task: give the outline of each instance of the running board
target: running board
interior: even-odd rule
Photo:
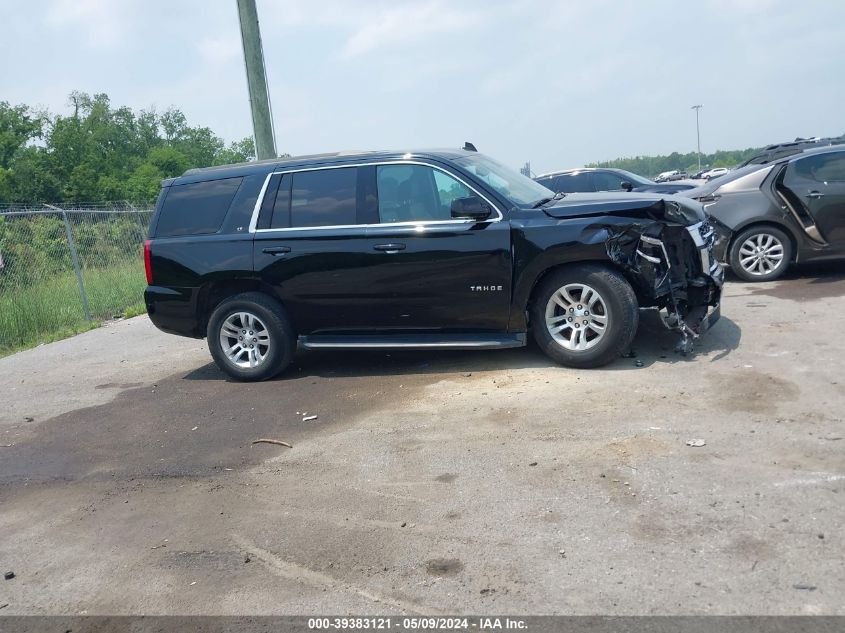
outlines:
[[[515,334],[427,334],[405,335],[322,335],[300,336],[299,341],[304,349],[449,349],[462,350],[485,349],[500,349],[526,346],[526,333]]]

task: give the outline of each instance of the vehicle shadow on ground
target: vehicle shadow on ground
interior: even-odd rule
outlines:
[[[531,339],[525,348],[498,350],[461,351],[457,350],[381,351],[321,350],[299,351],[289,369],[272,380],[283,381],[307,376],[328,377],[385,376],[397,375],[454,374],[534,368],[558,368],[562,371],[577,371],[561,367],[544,355]],[[696,361],[703,354],[718,352],[709,362],[722,359],[738,346],[742,330],[732,321],[724,317],[697,343],[692,354],[685,356],[672,351],[680,338],[678,333],[665,330],[655,311],[642,311],[637,335],[631,347],[633,355],[620,358],[602,369],[619,370],[635,370],[655,364]],[[212,362],[185,374],[184,379],[204,381],[229,380]]]
[[[676,346],[681,338],[678,332],[668,330],[663,325],[656,311],[641,311],[638,332],[631,347],[631,354],[618,360],[606,368],[615,370],[640,369],[654,365],[684,362],[716,362],[723,359],[739,346],[742,334],[741,328],[732,320],[723,316],[713,325],[711,329],[695,342],[692,352],[685,355],[675,351]]]
[[[750,290],[746,296],[769,296],[781,299],[800,301],[831,297],[845,296],[845,264],[841,261],[800,264],[793,266],[779,279],[773,282],[764,282],[757,284],[750,284]],[[728,282],[746,283],[732,273],[728,271]]]

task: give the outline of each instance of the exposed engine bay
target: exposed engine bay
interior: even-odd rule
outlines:
[[[608,256],[625,270],[637,293],[643,307],[651,307],[659,310],[664,326],[681,333],[681,337],[676,349],[684,354],[690,352],[696,339],[718,320],[721,289],[724,279],[724,271],[711,253],[716,234],[706,220],[687,226],[661,221],[654,221],[647,224],[635,224],[624,228],[619,226],[606,227],[609,236],[606,242]]]

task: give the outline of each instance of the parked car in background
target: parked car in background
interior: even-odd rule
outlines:
[[[193,170],[163,182],[144,252],[147,280],[145,303],[152,322],[165,332],[207,339],[212,357],[222,370],[237,380],[266,380],[287,367],[296,349],[481,349],[525,346],[529,330],[540,348],[555,361],[574,367],[594,367],[610,362],[628,349],[637,329],[640,306],[660,309],[666,326],[679,332],[684,349],[716,320],[724,272],[711,254],[713,236],[700,202],[654,194],[557,194],[519,173],[471,150],[340,153]]]
[[[646,178],[625,170],[613,168],[580,168],[557,171],[541,175],[534,179],[539,183],[555,192],[571,193],[578,192],[626,191],[671,194],[681,190],[695,187],[698,183],[657,183]]]
[[[736,275],[747,281],[771,281],[783,275],[792,263],[845,257],[845,144],[801,151],[763,164],[751,164],[737,169],[700,187],[680,192],[703,203],[717,234],[715,252],[720,261],[727,262]]]
[[[705,171],[701,173],[700,178],[705,180],[709,180],[726,175],[730,170],[724,167],[718,167]]]
[[[664,172],[660,173],[653,181],[657,183],[672,181],[682,180],[691,178],[687,172],[678,170],[671,170]]]

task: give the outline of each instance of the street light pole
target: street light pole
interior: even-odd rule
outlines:
[[[268,87],[255,0],[237,0],[237,5],[240,24],[253,126],[257,159],[277,158],[276,152]]]
[[[696,111],[696,120],[697,142],[698,168],[699,173],[701,170],[701,161],[700,138],[699,115],[700,108],[704,107],[700,104],[690,107]]]

